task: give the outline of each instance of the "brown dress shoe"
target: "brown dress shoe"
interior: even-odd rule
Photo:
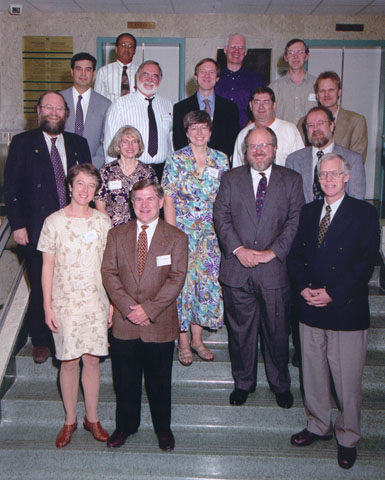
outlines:
[[[107,443],[107,447],[112,448],[118,448],[125,444],[127,437],[128,439],[129,434],[116,430],[115,430],[112,435],[108,438]]]
[[[50,353],[48,347],[40,346],[34,346],[32,351],[32,355],[33,359],[36,364],[41,364],[45,362],[47,362],[46,361],[50,355]]]
[[[313,433],[309,431],[306,428],[300,432],[291,436],[291,444],[295,446],[306,446],[310,445],[316,441],[320,440],[324,441],[332,439],[332,434],[321,436]]]
[[[92,423],[88,421],[87,417],[85,415],[83,425],[84,429],[92,433],[93,437],[98,441],[105,442],[108,440],[109,436],[108,432],[102,428],[102,427],[99,421],[97,422]]]
[[[64,447],[70,443],[73,432],[77,429],[77,422],[75,422],[75,423],[71,425],[67,425],[65,424],[57,436],[56,441],[56,446],[59,448]]]

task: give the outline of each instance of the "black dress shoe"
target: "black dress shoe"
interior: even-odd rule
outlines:
[[[288,391],[279,393],[274,391],[275,395],[277,404],[282,408],[288,409],[292,407],[293,403],[293,397],[290,391],[291,390]]]
[[[231,392],[229,399],[230,404],[239,406],[244,404],[246,401],[250,391],[236,388]]]
[[[306,428],[300,432],[291,436],[291,444],[295,446],[306,446],[310,445],[316,441],[320,440],[324,441],[332,439],[332,434],[321,436],[313,433],[309,431]]]
[[[338,451],[338,453],[337,457],[339,466],[344,469],[350,469],[354,464],[357,457],[357,449],[354,447],[346,447],[342,446],[337,443]]]
[[[292,365],[295,367],[299,368],[301,364],[301,359],[300,355],[299,355],[295,352],[292,357]]]
[[[32,351],[32,355],[33,359],[36,364],[43,364],[49,358],[50,354],[48,347],[42,346],[34,346]]]
[[[114,448],[118,448],[125,444],[127,438],[130,435],[117,430],[116,429],[108,439],[107,442],[107,447]]]
[[[170,431],[169,433],[160,435],[158,436],[158,440],[159,448],[164,451],[168,452],[173,450],[175,447],[175,439],[172,432]]]

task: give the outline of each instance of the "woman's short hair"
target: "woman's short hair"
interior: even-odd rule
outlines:
[[[120,154],[120,144],[122,139],[124,135],[130,136],[134,136],[137,138],[139,146],[139,150],[136,156],[138,159],[144,151],[144,145],[142,137],[139,131],[135,127],[128,125],[122,127],[117,131],[112,140],[109,147],[107,152],[108,156],[115,157]]]
[[[101,177],[99,171],[95,166],[90,163],[85,163],[81,164],[78,164],[72,167],[68,172],[66,179],[67,183],[73,188],[73,183],[76,176],[81,172],[88,176],[92,177],[97,181],[96,191],[98,191],[102,184]]]
[[[212,121],[210,116],[206,111],[202,110],[195,110],[197,111],[192,111],[186,114],[183,121],[184,129],[184,130],[186,134],[188,129],[191,125],[196,124],[207,124],[210,131],[212,130]]]

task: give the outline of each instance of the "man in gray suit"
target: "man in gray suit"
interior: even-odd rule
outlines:
[[[66,122],[65,130],[71,132],[81,135],[88,141],[92,159],[92,163],[99,169],[105,162],[105,157],[103,145],[103,138],[106,113],[111,103],[107,98],[95,92],[91,87],[94,78],[96,66],[96,60],[90,53],[82,52],[73,56],[71,60],[71,74],[74,82],[73,87],[60,92],[66,101],[69,107],[69,115]]]
[[[290,376],[288,368],[288,346],[289,326],[287,312],[290,298],[286,262],[297,228],[301,208],[304,202],[301,177],[289,169],[273,164],[277,147],[277,138],[272,129],[263,127],[252,130],[245,137],[246,153],[248,164],[224,173],[214,207],[214,221],[222,252],[219,280],[222,284],[226,317],[229,335],[229,347],[235,388],[230,396],[230,405],[243,405],[249,393],[255,390],[258,358],[257,348],[259,331],[261,331],[261,343],[269,385],[276,397],[277,404],[283,408],[290,408],[294,402],[290,389]]]
[[[317,199],[323,198],[323,194],[318,179],[316,172],[316,166],[318,161],[324,154],[331,153],[335,153],[341,156],[347,161],[350,166],[350,177],[346,187],[346,193],[354,198],[361,199],[365,198],[366,184],[365,171],[362,156],[355,152],[335,143],[334,138],[335,123],[333,115],[330,110],[322,106],[311,108],[306,116],[304,122],[307,132],[308,139],[312,146],[301,149],[289,155],[286,160],[286,166],[294,170],[302,175],[304,193],[306,204]]]

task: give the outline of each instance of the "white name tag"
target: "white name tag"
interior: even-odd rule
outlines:
[[[219,170],[215,168],[211,167],[207,167],[208,174],[213,178],[219,179],[218,178],[219,174]]]
[[[164,121],[169,122],[167,121],[171,121],[172,117],[171,118],[171,114],[162,114],[161,116],[161,120]]]
[[[171,265],[171,255],[169,254],[167,255],[157,256],[156,259],[156,263],[158,267],[160,266]]]
[[[83,239],[85,243],[89,243],[98,239],[98,235],[96,231],[95,230],[91,230],[83,234]]]
[[[120,189],[122,188],[122,184],[121,180],[117,180],[113,181],[109,181],[108,184],[108,188],[111,190],[115,190]]]
[[[317,101],[316,94],[314,93],[310,93],[308,97],[308,101],[316,102]]]

